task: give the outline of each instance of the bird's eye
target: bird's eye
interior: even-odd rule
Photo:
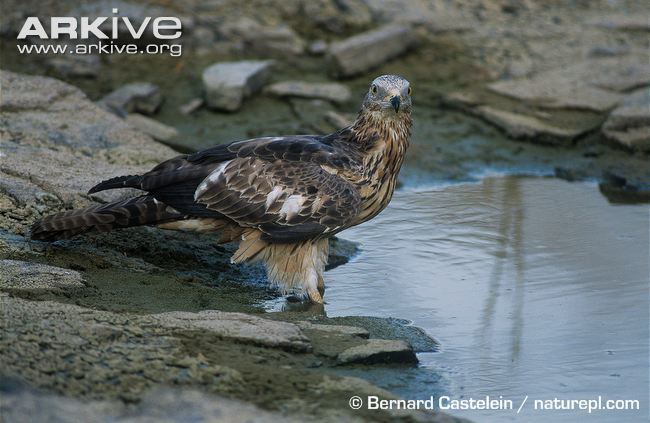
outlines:
[[[371,94],[376,95],[378,90],[377,86],[373,84],[371,87]]]
[[[412,93],[412,89],[409,85],[407,92],[410,97]]]

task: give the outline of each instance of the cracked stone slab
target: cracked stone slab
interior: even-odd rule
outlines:
[[[636,150],[650,152],[650,126],[634,128],[629,128],[625,130],[603,130],[603,134],[609,139],[614,141],[632,150]]]
[[[85,288],[81,274],[73,270],[37,263],[15,260],[6,260],[0,260],[0,289],[8,291],[37,292],[55,292],[60,293]]]
[[[293,351],[306,352],[311,351],[311,345],[309,339],[302,332],[299,326],[291,323],[272,320],[242,313],[225,312],[214,310],[206,310],[198,313],[176,311],[158,314],[153,316],[161,326],[186,330],[206,330],[218,336],[241,342],[270,347],[281,348]]]
[[[496,126],[502,130],[509,136],[515,139],[522,139],[545,144],[569,144],[578,138],[601,125],[602,119],[597,117],[593,112],[582,111],[578,112],[587,115],[569,123],[563,121],[559,116],[560,112],[551,113],[531,107],[504,106],[494,99],[494,94],[484,95],[480,93],[465,91],[457,91],[446,96],[445,100],[450,106],[461,109],[469,114],[476,116]]]
[[[178,137],[179,135],[178,131],[173,127],[138,113],[129,113],[125,119],[127,123],[136,129],[145,133],[157,140],[165,142],[171,141]]]
[[[377,29],[365,32],[331,44],[328,51],[328,59],[331,72],[335,75],[341,77],[349,77],[360,74],[381,65],[394,58],[404,53],[415,44],[415,35],[412,29],[406,25],[388,24]]]
[[[555,143],[558,141],[569,141],[575,139],[587,131],[585,129],[577,128],[562,128],[546,122],[539,118],[520,114],[498,109],[490,106],[480,106],[474,110],[475,114],[479,115],[488,121],[503,129],[508,135],[514,138],[538,138],[550,143]]]
[[[337,361],[338,365],[353,364],[406,363],[408,364],[417,363],[417,358],[411,346],[404,341],[398,340],[370,339],[362,345],[351,347],[338,354]]]
[[[618,92],[624,94],[631,90],[650,85],[650,58],[646,55],[629,55],[619,57],[603,59],[603,62],[599,61],[597,65],[589,61],[585,62],[578,68],[578,72],[582,71],[585,75],[585,82],[590,85],[603,89]]]
[[[223,62],[214,64],[203,70],[202,79],[205,92],[206,105],[211,108],[227,111],[236,111],[241,107],[245,99],[259,91],[268,80],[271,74],[271,69],[274,63],[271,59],[264,61],[253,61]]]
[[[634,55],[630,56],[587,60],[568,67],[555,69],[526,78],[491,83],[486,87],[493,92],[507,97],[514,98],[535,106],[556,109],[576,109],[591,110],[597,112],[605,112],[615,107],[625,96],[619,92],[650,84],[650,64],[646,63],[647,59]]]
[[[360,327],[343,325],[332,325],[316,324],[309,322],[305,321],[303,322],[298,322],[297,324],[301,329],[310,330],[316,330],[331,333],[353,336],[363,338],[368,338],[369,334],[368,330]]]
[[[529,79],[498,82],[488,85],[488,89],[498,94],[513,98],[542,107],[560,109],[564,108],[592,110],[598,112],[604,112],[614,107],[623,98],[620,94],[607,91],[600,88],[586,85],[565,77],[560,73],[552,72],[533,77]]]
[[[434,352],[438,350],[439,345],[437,341],[420,328],[412,325],[410,321],[404,319],[375,317],[367,316],[349,316],[345,317],[337,317],[329,319],[332,323],[336,323],[340,325],[361,327],[367,330],[373,338],[380,339],[390,339],[401,340],[412,346],[415,352]]]
[[[633,150],[650,151],[650,88],[642,88],[631,93],[624,99],[623,103],[610,114],[603,126],[602,132],[607,138]]]
[[[149,115],[153,114],[158,110],[162,103],[163,99],[158,86],[154,84],[146,82],[136,82],[124,85],[113,91],[101,99],[98,103],[104,105],[110,109],[130,113],[135,112]]]

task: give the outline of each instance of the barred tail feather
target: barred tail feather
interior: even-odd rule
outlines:
[[[152,196],[141,196],[131,199],[102,205],[98,205],[83,209],[63,212],[48,216],[35,222],[31,229],[31,238],[37,240],[53,241],[60,239],[68,239],[77,235],[89,232],[105,232],[120,228],[161,223],[184,218],[180,213],[157,200]]]

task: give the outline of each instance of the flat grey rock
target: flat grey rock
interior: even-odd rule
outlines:
[[[361,345],[349,348],[340,353],[337,358],[337,363],[341,365],[348,364],[362,364],[417,363],[417,358],[412,347],[404,341],[398,340],[371,339]]]
[[[331,44],[328,51],[328,57],[331,74],[340,77],[350,77],[363,73],[381,65],[394,58],[404,53],[414,45],[415,39],[415,34],[410,26],[395,24],[388,24],[377,29],[365,32]]]
[[[632,150],[650,152],[650,126],[644,126],[646,127],[631,128],[624,130],[614,130],[604,129],[603,132],[607,138],[616,142],[619,144]]]
[[[120,111],[128,113],[136,112],[150,115],[155,113],[159,109],[163,99],[158,86],[145,82],[134,82],[123,86],[119,88],[102,98],[99,103],[112,110]]]
[[[603,131],[624,131],[641,128],[648,127],[650,126],[650,117],[648,111],[648,107],[640,106],[622,106],[617,108],[611,113],[603,126]]]
[[[616,92],[605,89],[589,81],[589,77],[598,78],[604,73],[610,74],[620,70],[620,63],[618,57],[586,61],[566,68],[556,69],[538,74],[531,77],[506,81],[501,81],[489,84],[487,88],[495,93],[519,100],[537,106],[555,109],[576,109],[591,110],[597,112],[604,112],[616,106],[623,96]]]
[[[309,322],[305,321],[303,322],[298,322],[297,324],[301,329],[312,330],[316,330],[325,332],[338,334],[358,337],[363,338],[369,338],[369,332],[364,328],[354,326],[338,325],[334,325],[316,324]]]
[[[499,127],[511,137],[547,144],[569,144],[591,131],[599,129],[606,114],[611,112],[609,125],[615,128],[617,120],[643,120],[642,111],[638,106],[631,106],[624,109],[616,108],[630,96],[626,93],[633,89],[650,85],[650,64],[644,61],[643,54],[626,54],[622,56],[590,58],[566,67],[553,69],[526,77],[489,83],[481,90],[455,92],[446,96],[447,103],[479,117]],[[622,135],[605,126],[610,132],[606,134],[609,138],[618,139],[620,143],[629,146],[636,143],[642,150],[644,143],[638,124],[626,135]]]
[[[73,270],[37,263],[4,259],[6,260],[0,260],[0,290],[10,291],[33,292],[56,292],[58,293],[85,288],[81,274]]]
[[[605,122],[602,131],[607,138],[622,145],[632,150],[645,151],[650,151],[650,88],[641,88],[626,96],[621,105],[612,111]]]
[[[531,110],[526,114],[509,110],[504,110],[492,105],[492,101],[482,98],[474,93],[459,91],[447,95],[446,99],[447,103],[478,117],[498,127],[511,137],[517,139],[523,139],[546,144],[568,144],[578,137],[595,128],[599,125],[598,121],[567,127],[562,126],[559,122],[548,118],[547,113]]]
[[[574,139],[586,132],[584,129],[576,128],[563,128],[555,125],[551,122],[546,122],[542,119],[537,117],[502,110],[489,106],[481,106],[475,109],[475,113],[490,122],[504,130],[507,134],[513,138],[522,139],[535,139],[549,143],[560,143]]]
[[[224,312],[215,310],[206,310],[198,313],[184,312],[171,312],[154,315],[161,326],[179,328],[187,330],[206,330],[221,337],[243,342],[270,347],[276,347],[294,351],[309,351],[311,347],[309,340],[295,324],[267,319],[243,313]]]
[[[205,94],[206,103],[208,107],[226,111],[236,111],[241,107],[245,99],[258,92],[269,79],[273,62],[268,60],[266,61],[248,61],[216,63],[203,71],[202,77]]]
[[[175,128],[164,124],[156,120],[137,113],[131,113],[125,118],[126,122],[134,128],[147,134],[157,140],[165,142],[171,141],[178,137],[179,133]]]
[[[584,81],[591,86],[606,90],[625,94],[632,90],[642,87],[650,85],[650,62],[647,56],[631,54],[626,56],[614,57],[600,60],[595,63],[588,61],[577,67],[579,72],[581,66],[585,76]]]
[[[403,319],[362,316],[349,316],[345,317],[330,318],[331,322],[347,326],[357,326],[366,329],[373,338],[384,339],[401,340],[412,346],[415,352],[433,352],[438,350],[439,343],[430,336],[422,329],[415,326],[411,325],[409,321]]]
[[[630,55],[626,56],[589,59],[567,67],[555,69],[526,78],[491,83],[487,86],[489,90],[501,95],[523,101],[530,105],[553,109],[580,109],[598,112],[605,112],[616,106],[624,97],[623,92],[645,85],[650,85],[650,66],[642,56]]]
[[[313,98],[322,99],[338,103],[343,103],[348,101],[351,97],[351,91],[347,86],[337,83],[314,83],[302,81],[283,81],[272,84],[265,88],[265,92],[280,97],[292,97]]]

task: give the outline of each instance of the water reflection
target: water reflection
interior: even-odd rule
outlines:
[[[486,367],[490,365],[490,359],[492,355],[493,323],[495,316],[495,308],[502,290],[514,290],[512,309],[513,313],[511,332],[511,359],[513,363],[517,360],[520,349],[521,335],[523,325],[524,283],[525,268],[522,244],[522,237],[524,213],[521,191],[521,179],[515,178],[494,179],[490,178],[484,182],[486,199],[499,204],[501,211],[497,230],[499,237],[494,253],[494,261],[489,281],[488,294],[486,298],[481,319],[482,323],[477,333],[477,342],[475,348],[482,353],[481,361],[482,371],[486,371]],[[514,287],[510,288],[504,277],[504,266],[508,263],[510,256],[515,269],[514,276]],[[494,184],[501,184],[503,189],[495,189]]]
[[[343,232],[342,237],[361,243],[362,253],[352,262],[328,272],[325,310],[328,315],[366,315],[406,317],[442,342],[440,353],[420,355],[424,368],[440,375],[435,387],[415,380],[393,389],[409,398],[418,398],[434,391],[456,396],[502,395],[517,402],[526,394],[534,398],[589,398],[596,396],[642,399],[642,412],[633,415],[601,411],[594,421],[621,421],[647,416],[648,382],[648,326],[649,300],[648,277],[648,205],[610,205],[594,185],[570,183],[552,179],[506,177],[486,179],[480,183],[397,193],[389,208],[371,223]],[[576,412],[536,412],[530,408],[525,421],[574,421],[580,417]],[[483,421],[514,419],[514,415],[485,412],[466,412],[462,414]]]

